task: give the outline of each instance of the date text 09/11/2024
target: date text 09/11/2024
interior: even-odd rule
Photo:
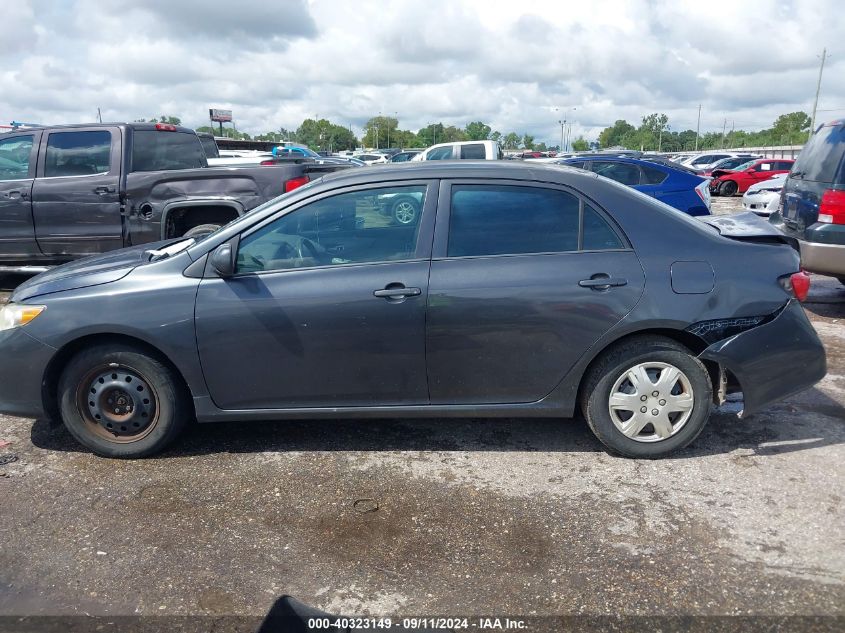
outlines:
[[[372,630],[468,630],[472,629],[483,630],[525,630],[528,626],[524,620],[518,619],[491,617],[481,617],[474,619],[464,618],[431,617],[405,618],[395,621],[390,618],[339,618],[310,618],[307,624],[309,630],[349,629]]]

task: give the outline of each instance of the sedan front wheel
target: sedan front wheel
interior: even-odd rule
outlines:
[[[170,367],[141,350],[128,346],[97,345],[83,351],[71,359],[61,376],[58,392],[61,416],[69,432],[81,443],[100,456],[123,458],[146,456],[161,450],[178,436],[190,418],[189,409],[181,382]]]

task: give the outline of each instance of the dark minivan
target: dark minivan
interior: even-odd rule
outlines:
[[[840,119],[820,126],[799,155],[783,187],[779,211],[771,215],[771,220],[785,235],[799,239],[802,265],[808,271],[836,277],[845,285],[845,119]]]

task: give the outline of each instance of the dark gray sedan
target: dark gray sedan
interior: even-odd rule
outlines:
[[[699,221],[619,184],[581,170],[514,163],[465,161],[407,164],[332,174],[268,203],[198,242],[190,239],[121,250],[59,267],[20,286],[0,314],[0,413],[60,419],[80,442],[102,456],[139,457],[161,450],[194,418],[201,421],[350,417],[572,417],[579,409],[598,438],[611,450],[630,457],[659,457],[692,443],[708,420],[713,402],[741,389],[745,416],[817,382],[826,372],[824,349],[798,301],[806,295],[809,280],[799,269],[798,245],[752,214]],[[394,212],[400,202],[415,213],[398,218]]]

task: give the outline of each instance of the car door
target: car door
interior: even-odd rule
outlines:
[[[47,133],[43,151],[39,157],[37,177],[33,187],[33,211],[36,239],[41,250],[47,255],[75,257],[117,249],[123,247],[123,225],[120,207],[119,186],[121,167],[121,135],[118,127],[94,127],[68,130],[54,130]]]
[[[436,194],[431,196],[434,181],[408,181],[398,185],[358,186],[324,194],[282,212],[241,235],[238,246],[236,274],[229,278],[205,278],[199,285],[195,314],[197,342],[203,370],[212,399],[222,410],[403,405],[423,405],[429,403],[425,363],[425,314]],[[423,210],[414,223],[397,224],[385,210],[397,197],[420,199]]]
[[[32,259],[40,254],[36,241],[32,213],[32,191],[40,132],[34,131],[21,134],[5,134],[0,141],[0,257],[7,261]]]
[[[605,213],[568,188],[515,181],[456,180],[442,184],[430,276],[426,344],[431,404],[490,404],[535,402],[548,395],[589,347],[634,307],[643,291],[644,277],[639,260],[620,231]]]

